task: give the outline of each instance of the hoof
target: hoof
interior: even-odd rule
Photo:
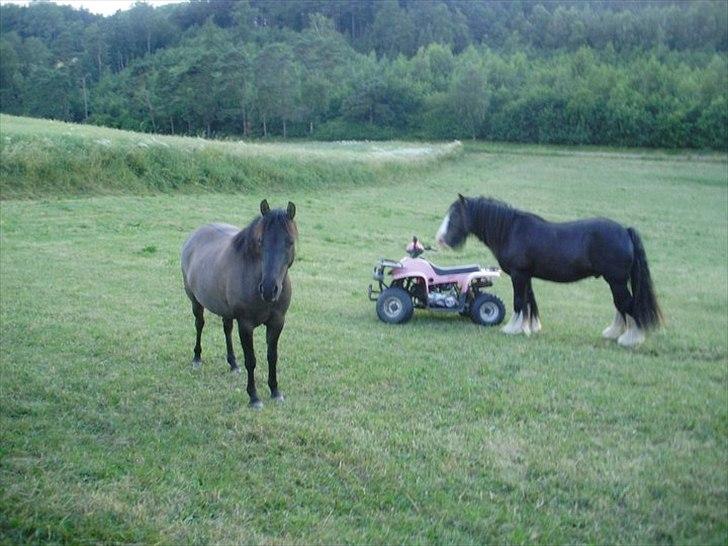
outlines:
[[[630,315],[626,315],[626,322],[627,328],[625,332],[618,337],[617,342],[621,347],[634,347],[641,344],[645,341],[645,335],[643,330],[637,326],[634,320]]]
[[[626,325],[624,320],[621,314],[617,311],[614,318],[613,322],[608,327],[603,330],[602,335],[603,338],[612,340],[616,340],[622,336],[625,332]]]
[[[230,372],[233,374],[240,374],[241,372],[239,367],[234,367],[236,368],[231,368]]]
[[[607,328],[602,332],[602,338],[610,340],[615,340],[619,338],[623,333],[623,329],[615,329],[611,326]]]
[[[523,334],[525,333],[524,329],[520,326],[514,328],[514,327],[510,325],[507,325],[501,328],[501,332],[502,332],[508,335],[516,335]]]
[[[277,395],[273,395],[271,396],[272,400],[278,404],[282,404],[283,403],[285,399],[283,395],[279,393]]]
[[[249,403],[249,407],[254,410],[262,410],[263,406],[263,403],[259,400],[254,400],[256,401],[252,401]]]
[[[192,364],[192,368],[193,370],[197,370],[201,368],[201,360],[199,359],[193,359]]]
[[[531,332],[535,334],[539,333],[542,329],[542,326],[539,318],[537,317],[532,317],[531,320],[530,326]]]
[[[629,330],[618,338],[617,342],[621,347],[630,348],[637,347],[645,341],[645,337],[643,333],[640,332],[636,333],[630,332]]]
[[[520,312],[513,315],[512,316],[510,321],[506,325],[501,328],[501,331],[506,334],[513,335],[524,333],[524,321],[523,312]],[[530,334],[530,330],[528,333]]]

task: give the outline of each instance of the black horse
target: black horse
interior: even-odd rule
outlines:
[[[228,224],[212,224],[201,227],[191,234],[182,247],[181,263],[185,290],[192,303],[192,310],[195,317],[196,333],[193,366],[199,367],[201,360],[201,335],[204,324],[204,309],[208,310],[222,317],[227,349],[227,360],[232,372],[239,372],[231,337],[233,321],[237,320],[240,339],[244,353],[247,376],[247,391],[250,397],[250,405],[255,408],[263,407],[256,392],[254,374],[256,359],[253,344],[253,329],[261,324],[266,324],[267,357],[269,369],[268,383],[274,400],[283,401],[277,382],[278,339],[282,331],[291,296],[291,286],[288,271],[294,260],[294,244],[298,233],[294,219],[295,205],[289,202],[287,210],[279,209],[271,210],[265,199],[260,204],[261,215],[242,230]]]
[[[617,311],[613,323],[602,332],[604,337],[617,340],[621,346],[634,346],[644,341],[644,332],[660,325],[662,317],[654,292],[645,252],[640,237],[634,228],[626,228],[607,218],[598,218],[559,223],[549,222],[534,214],[518,210],[501,201],[490,198],[468,198],[458,195],[458,199],[451,205],[436,236],[437,243],[452,248],[460,247],[470,233],[474,234],[493,252],[502,270],[511,276],[514,294],[514,314],[509,322],[502,330],[510,334],[538,332],[541,328],[537,304],[531,284],[532,277],[558,282],[572,282],[589,277],[603,277],[610,286]]]

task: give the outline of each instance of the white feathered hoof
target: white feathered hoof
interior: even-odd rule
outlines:
[[[634,320],[630,315],[626,315],[626,320],[627,330],[618,337],[617,341],[620,346],[628,348],[637,346],[645,341],[645,335],[643,330],[639,328]]]
[[[530,313],[525,313],[522,322],[522,331],[526,336],[530,336],[532,332],[531,327],[531,318]]]
[[[530,327],[531,333],[535,333],[534,334],[538,333],[542,330],[542,326],[540,320],[538,316],[531,316]]]
[[[603,330],[602,335],[603,338],[614,340],[618,339],[625,331],[625,322],[623,318],[621,313],[617,311],[614,318],[613,323]]]
[[[519,334],[524,333],[524,325],[523,312],[519,312],[519,313],[512,315],[510,321],[500,330],[504,333],[511,335],[515,335]],[[528,332],[530,334],[530,328]]]

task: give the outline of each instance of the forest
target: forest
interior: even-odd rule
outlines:
[[[25,7],[11,4],[0,5],[0,111],[9,114],[63,120],[148,132],[209,137],[349,139],[478,139],[516,142],[728,149],[728,9],[723,1],[690,2],[417,0],[195,0],[157,7],[141,2],[108,18],[56,4],[34,2]]]

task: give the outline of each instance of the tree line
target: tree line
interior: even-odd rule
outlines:
[[[7,113],[91,123],[135,130],[185,135],[266,137],[275,136],[326,139],[387,138],[473,138],[527,142],[674,147],[728,148],[728,13],[723,2],[502,2],[467,0],[219,0],[197,1],[156,8],[142,2],[109,18],[48,3],[0,6],[0,109]]]

